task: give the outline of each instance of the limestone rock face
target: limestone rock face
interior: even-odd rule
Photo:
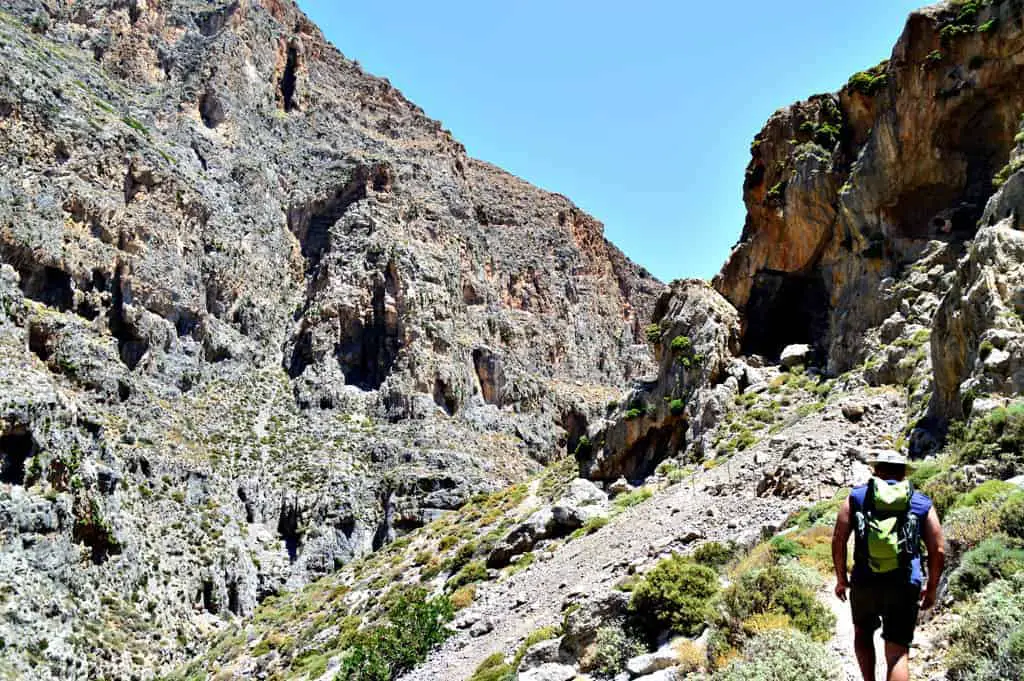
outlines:
[[[935,376],[935,412],[947,420],[970,416],[973,396],[1008,397],[1024,393],[1024,260],[1024,232],[1014,227],[1012,217],[981,229],[957,275],[956,281],[936,315],[931,346]],[[1001,204],[1000,200],[993,198],[990,209]]]
[[[1021,10],[1018,2],[985,4],[974,13],[952,4],[934,6],[912,13],[889,61],[855,76],[838,94],[817,96],[777,112],[755,139],[744,189],[748,215],[742,236],[714,285],[740,311],[744,321],[743,349],[775,357],[787,344],[810,343],[826,353],[830,372],[841,373],[864,360],[869,350],[862,337],[897,311],[892,300],[874,294],[885,279],[897,276],[936,239],[956,246],[974,237],[977,222],[993,189],[993,178],[1008,161],[1024,100],[1018,75],[1024,32],[1014,17]]]
[[[0,9],[0,160],[0,509],[0,581],[16,585],[8,601],[26,620],[0,632],[12,652],[47,639],[36,674],[54,679],[165,674],[209,628],[252,612],[257,603],[282,589],[298,587],[567,451],[631,379],[653,370],[643,331],[663,286],[604,239],[601,224],[568,202],[468,156],[460,143],[384,80],[368,75],[332,47],[290,0],[122,2],[14,0]],[[13,654],[14,676],[28,674],[30,658]],[[100,639],[84,627],[92,620],[111,635]]]
[[[655,339],[655,350],[659,365],[657,376],[636,382],[626,399],[606,421],[607,425],[590,436],[591,447],[576,450],[581,470],[586,477],[612,482],[621,477],[640,480],[651,472],[659,461],[701,439],[702,432],[714,424],[713,410],[733,393],[719,384],[725,381],[729,364],[739,349],[740,322],[736,310],[704,281],[689,280],[673,282],[671,289],[659,300],[650,332]]]

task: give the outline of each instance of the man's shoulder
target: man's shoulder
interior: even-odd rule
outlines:
[[[864,501],[868,488],[868,483],[863,485],[855,486],[851,488],[849,498],[854,502],[861,505]]]
[[[923,515],[928,513],[931,509],[933,505],[933,500],[925,494],[917,490],[915,490],[911,500],[911,509],[916,513]]]

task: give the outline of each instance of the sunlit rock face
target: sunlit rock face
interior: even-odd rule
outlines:
[[[855,76],[838,94],[815,97],[777,112],[755,138],[744,191],[748,214],[743,236],[715,281],[716,288],[744,314],[744,348],[771,356],[790,343],[817,344],[833,374],[845,371],[866,358],[865,333],[898,311],[894,298],[878,295],[879,287],[916,263],[934,239],[958,246],[973,238],[988,199],[995,189],[993,180],[1008,162],[1024,104],[1024,91],[1019,78],[1024,33],[1018,20],[1019,4],[1008,1],[965,12],[961,6],[938,5],[912,13],[889,61]],[[794,305],[809,312],[794,320]]]

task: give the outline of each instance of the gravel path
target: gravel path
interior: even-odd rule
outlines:
[[[463,625],[475,621],[473,637],[468,626],[452,637],[421,666],[402,677],[403,681],[462,681],[470,676],[482,660],[496,652],[510,653],[533,630],[562,622],[562,605],[567,596],[605,592],[633,566],[656,560],[658,556],[693,543],[695,538],[748,540],[757,538],[765,526],[777,527],[789,513],[830,494],[862,473],[851,460],[859,449],[880,446],[880,437],[902,424],[902,403],[895,395],[873,396],[874,409],[857,425],[844,420],[835,406],[805,419],[735,456],[730,462],[662,490],[650,499],[624,512],[597,533],[572,541],[557,551],[550,560],[538,561],[525,570],[502,581],[480,584],[476,603],[459,615]],[[769,472],[774,485],[792,497],[757,496],[758,483]]]

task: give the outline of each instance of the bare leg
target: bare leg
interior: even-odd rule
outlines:
[[[854,632],[854,646],[856,656],[864,681],[875,681],[875,675],[876,653],[874,645],[874,632],[855,627]]]
[[[886,641],[885,644],[885,652],[888,671],[887,674],[887,681],[909,681],[909,652],[907,647]]]

